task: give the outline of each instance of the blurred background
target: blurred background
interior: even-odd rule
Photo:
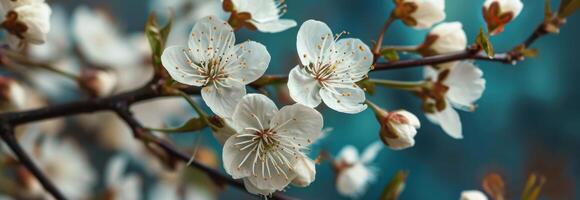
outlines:
[[[542,38],[531,46],[539,49],[539,56],[519,63],[515,66],[488,62],[475,62],[484,71],[487,87],[483,97],[477,102],[478,108],[474,113],[460,112],[463,125],[464,139],[456,140],[446,135],[439,126],[430,123],[421,113],[419,99],[410,93],[381,88],[372,96],[366,96],[386,109],[404,108],[418,115],[423,125],[417,134],[415,147],[401,151],[395,151],[384,148],[373,163],[379,170],[377,179],[359,199],[378,199],[385,185],[396,171],[402,169],[410,173],[401,199],[458,199],[462,190],[481,189],[481,180],[487,173],[496,172],[504,177],[510,199],[519,196],[528,175],[534,171],[548,178],[540,199],[577,199],[580,179],[580,111],[578,81],[580,67],[577,60],[580,30],[580,15],[576,14],[569,18],[559,35],[550,35]],[[47,2],[52,6],[60,6],[68,27],[72,14],[81,5],[106,10],[115,21],[119,34],[127,36],[141,32],[150,12],[157,11],[162,18],[168,14],[167,6],[178,5],[174,10],[179,16],[182,9],[191,9],[191,13],[184,14],[174,29],[177,35],[170,43],[176,44],[184,41],[178,34],[187,35],[196,18],[210,14],[227,17],[224,13],[219,14],[220,3],[209,0],[190,0],[191,4],[180,4],[186,0],[122,0],[55,0]],[[326,22],[335,33],[344,30],[350,32],[349,37],[359,38],[368,44],[375,39],[384,21],[393,8],[391,0],[288,0],[288,13],[282,17],[296,20],[299,24],[311,18]],[[362,151],[365,147],[378,139],[379,125],[370,109],[356,115],[345,114],[322,108],[325,126],[333,130],[313,148],[310,157],[316,157],[321,150],[335,154],[348,143]],[[262,43],[267,47],[272,59],[267,74],[286,74],[298,63],[295,40],[298,27],[280,33],[272,34],[243,30],[236,33],[236,41],[254,40]],[[505,32],[491,39],[497,52],[509,50],[528,36],[543,19],[544,1],[524,0],[524,8],[520,16],[508,25]],[[447,22],[461,21],[469,41],[473,41],[480,27],[485,26],[481,13],[482,0],[446,0]],[[289,187],[286,194],[303,199],[347,199],[336,193],[334,172],[329,162],[323,162],[317,169],[316,181],[308,188]],[[217,156],[217,163],[221,166],[221,148],[207,129],[201,133],[169,135],[180,147],[193,149],[196,144],[202,144]],[[415,45],[422,42],[427,32],[414,30],[397,21],[387,32],[384,43],[388,45]],[[118,153],[120,148],[109,150],[101,144],[95,144],[91,139],[94,135],[77,140],[87,149],[90,160],[99,175],[110,156]],[[412,69],[373,72],[370,77],[409,81],[422,79],[422,70]],[[181,106],[171,115],[159,120],[168,125],[178,125],[194,112],[176,101],[168,104]],[[222,199],[244,199],[252,197],[231,187],[218,195]],[[96,121],[95,129],[80,125],[66,125],[66,132],[89,132],[104,128],[99,127],[102,121]],[[131,170],[140,173],[149,174],[139,163],[140,158],[129,153],[121,153],[131,158]],[[157,109],[165,109],[166,103],[159,107],[138,113],[142,119],[158,117]],[[50,103],[65,102],[75,99],[74,94],[65,93],[49,99]],[[146,175],[144,197],[152,198],[148,192],[158,177]],[[84,24],[88,30],[94,24]],[[104,186],[101,180],[96,188]],[[139,51],[133,47],[127,51]],[[208,2],[218,6],[207,6]],[[276,102],[280,106],[287,102]]]

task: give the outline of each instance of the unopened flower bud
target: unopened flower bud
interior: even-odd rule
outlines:
[[[19,110],[24,108],[26,104],[26,93],[23,87],[14,80],[6,77],[0,76],[0,112],[12,111]]]
[[[447,23],[442,23],[434,27],[427,36],[423,43],[419,46],[418,51],[422,56],[431,56],[455,52],[465,50],[467,43],[467,37],[464,31],[460,22],[449,22]],[[455,65],[458,62],[447,62],[449,63],[440,64],[439,67],[445,68],[449,68]]]
[[[519,15],[523,8],[523,3],[519,0],[485,0],[483,8],[483,15],[487,25],[489,33],[493,35],[503,32],[505,25],[514,19]]]
[[[309,158],[305,156],[301,156],[296,162],[294,165],[294,171],[297,175],[295,179],[292,182],[292,184],[301,187],[306,187],[310,185],[315,179],[316,173],[315,165],[314,161]]]
[[[110,95],[114,91],[116,87],[118,82],[116,74],[112,71],[106,70],[91,69],[87,69],[81,73],[80,82],[81,86],[89,92],[91,96],[96,97],[102,97]]]
[[[416,116],[409,112],[404,110],[395,111],[386,113],[381,116],[377,115],[377,117],[381,124],[380,136],[383,142],[392,149],[397,150],[405,149],[414,146],[415,143],[414,138],[417,132],[416,129],[420,127],[420,122]]]
[[[445,6],[444,4],[444,0],[395,0],[396,7],[393,13],[394,16],[400,19],[407,25],[414,28],[419,29],[423,29],[430,28],[434,24],[440,22],[444,20],[446,16],[444,10]]]
[[[471,190],[467,191],[463,191],[461,194],[460,200],[486,200],[488,199],[481,191],[477,190]]]
[[[9,33],[8,38],[9,44],[13,47],[18,47],[22,45],[24,41],[36,44],[44,43],[46,36],[50,29],[50,22],[49,18],[51,13],[50,7],[44,2],[29,2],[23,1],[23,3],[17,2],[3,3],[3,12],[0,12],[4,18],[0,25],[3,28]]]

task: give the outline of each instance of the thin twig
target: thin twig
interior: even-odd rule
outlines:
[[[49,192],[55,199],[62,200],[66,199],[64,196],[47,177],[36,165],[32,160],[29,155],[25,152],[16,139],[15,139],[13,130],[11,126],[4,125],[0,131],[0,136],[2,139],[8,146],[21,163],[33,176],[37,178],[37,179],[47,192]]]

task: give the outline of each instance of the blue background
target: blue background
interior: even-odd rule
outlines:
[[[414,148],[402,151],[382,150],[374,164],[380,168],[377,181],[371,185],[363,199],[377,199],[393,173],[400,169],[408,170],[410,174],[401,199],[458,199],[461,191],[469,189],[481,189],[480,182],[485,174],[493,171],[504,175],[510,199],[518,197],[529,172],[538,172],[545,175],[548,181],[543,192],[543,199],[574,199],[580,174],[580,134],[580,119],[578,79],[580,67],[577,61],[580,31],[580,14],[570,18],[559,35],[552,35],[542,38],[532,46],[540,50],[539,57],[522,61],[516,66],[485,62],[476,62],[483,70],[488,85],[484,95],[478,102],[479,108],[473,113],[460,112],[464,131],[464,140],[455,140],[448,136],[437,126],[428,122],[419,109],[420,102],[414,95],[404,92],[380,88],[376,94],[368,97],[378,104],[389,109],[405,108],[418,115],[422,123]],[[283,17],[296,20],[299,24],[311,18],[326,22],[335,33],[345,30],[352,34],[346,37],[358,37],[368,44],[374,39],[393,6],[390,0],[288,0],[289,12]],[[322,109],[326,127],[331,127],[335,130],[315,148],[314,153],[323,149],[335,154],[347,143],[362,149],[378,138],[378,125],[370,109],[356,115],[343,114],[327,109]],[[271,34],[243,31],[237,33],[238,42],[249,39],[261,42],[267,46],[272,58],[267,74],[286,74],[297,62],[295,40],[298,27],[281,33]],[[524,0],[524,10],[518,18],[507,26],[506,32],[492,38],[496,51],[502,52],[521,42],[533,31],[543,18],[543,1]],[[106,1],[57,1],[71,8],[80,3],[95,5],[107,5],[129,32],[142,30],[149,10],[149,4],[142,0]],[[462,22],[469,41],[473,41],[480,27],[484,25],[481,13],[482,0],[446,0],[447,22],[456,21]],[[334,189],[334,174],[328,162],[318,166],[316,181],[308,188],[290,188],[287,194],[305,199],[343,199]],[[396,21],[386,35],[384,44],[399,45],[412,45],[421,43],[427,31],[415,31]],[[371,77],[401,80],[419,80],[423,74],[420,69],[372,72]],[[228,189],[223,199],[239,198],[242,193],[234,189]],[[186,136],[179,144],[191,146],[194,136]],[[205,133],[204,141],[210,142],[218,149],[217,143],[210,138],[209,133]]]

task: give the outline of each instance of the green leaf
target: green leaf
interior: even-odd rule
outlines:
[[[493,47],[490,41],[488,36],[483,30],[483,28],[480,28],[480,31],[476,38],[476,43],[481,49],[485,51],[485,52],[489,57],[493,57],[494,56],[494,52]]]
[[[172,25],[173,17],[171,16],[166,24],[162,27],[159,26],[155,13],[152,13],[149,17],[146,23],[145,28],[145,34],[149,42],[152,53],[152,58],[153,64],[156,70],[156,71],[160,69],[162,65],[161,64],[161,60],[160,58],[165,46],[166,41],[171,29]]]
[[[397,200],[400,194],[403,192],[405,184],[406,179],[408,175],[408,171],[399,170],[401,171],[396,172],[392,179],[390,181],[386,186],[383,191],[382,196],[381,194],[380,200]]]
[[[393,49],[382,49],[380,53],[385,59],[391,61],[391,62],[396,61],[398,61],[400,58],[397,51]]]
[[[523,191],[522,194],[521,200],[537,200],[541,191],[542,188],[545,182],[545,178],[543,176],[539,176],[535,174],[531,174],[528,178]]]
[[[149,128],[150,130],[162,132],[171,133],[176,133],[191,132],[200,130],[206,127],[207,125],[202,119],[198,118],[192,118],[190,119],[180,126],[175,128],[170,128],[162,129],[164,128],[159,129],[153,128]]]
[[[580,9],[580,0],[562,0],[560,6],[559,10],[558,15],[560,18],[565,18],[573,14],[576,10]]]

